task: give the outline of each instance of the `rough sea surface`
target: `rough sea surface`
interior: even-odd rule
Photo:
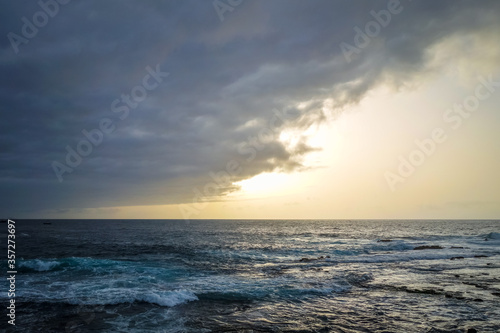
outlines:
[[[177,221],[173,220],[78,220],[28,221],[16,220],[16,332],[465,332],[473,327],[478,332],[500,332],[500,221],[428,221],[338,220],[334,221],[244,220]],[[0,330],[11,330],[5,308],[8,304],[6,279],[2,278],[0,301],[4,304]],[[1,223],[2,249],[6,255],[6,225]],[[3,272],[7,271],[7,258],[2,261]]]

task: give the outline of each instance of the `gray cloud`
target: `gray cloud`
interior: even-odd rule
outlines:
[[[295,115],[288,121],[279,123],[279,129],[292,128],[303,130],[327,118],[322,109],[322,100],[332,98],[338,108],[357,102],[372,88],[384,82],[401,85],[411,81],[415,75],[427,71],[428,49],[448,37],[461,34],[499,31],[500,2],[496,1],[419,1],[401,1],[404,10],[349,64],[339,48],[340,42],[353,43],[355,25],[361,27],[373,18],[369,12],[387,8],[387,1],[358,2],[324,1],[245,1],[221,23],[210,1],[105,1],[74,1],[59,8],[59,12],[26,44],[19,45],[19,54],[14,53],[7,37],[0,40],[0,113],[1,211],[5,215],[29,215],[40,210],[190,202],[193,196],[192,189],[210,181],[209,172],[223,170],[227,162],[234,159],[241,162],[244,171],[233,180],[240,180],[270,170],[301,170],[303,157],[313,149],[303,140],[294,148],[289,148],[275,137],[250,161],[237,150],[260,132],[273,117],[273,109],[288,110]],[[114,119],[116,128],[71,174],[64,174],[64,182],[59,183],[51,167],[52,160],[64,162],[67,144],[74,148],[83,137],[81,130],[97,128],[102,118]],[[146,73],[145,68],[157,64],[170,75],[123,121],[111,109],[111,103],[140,83]],[[22,16],[30,17],[41,9],[34,3],[5,2],[0,15],[2,37],[11,32],[21,34]],[[310,102],[306,109],[297,109],[297,103]]]

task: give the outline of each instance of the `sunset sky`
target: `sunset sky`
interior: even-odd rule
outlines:
[[[3,2],[0,19],[3,38],[0,43],[1,145],[0,211],[2,218],[202,218],[282,219],[500,218],[500,1],[300,1],[217,0],[213,1],[44,1],[38,2]]]

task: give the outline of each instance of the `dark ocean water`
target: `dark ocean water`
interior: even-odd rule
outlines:
[[[250,221],[96,220],[55,220],[50,225],[37,221],[18,221],[16,225],[16,254],[18,271],[16,285],[16,332],[463,332],[472,327],[479,332],[500,332],[500,221]],[[6,252],[6,224],[2,229],[2,251]],[[0,330],[9,330],[5,308]],[[441,248],[415,250],[416,246],[441,246]],[[0,301],[7,306],[7,293],[2,291]],[[2,263],[3,272],[7,272],[6,259]],[[3,278],[3,291],[9,288]]]

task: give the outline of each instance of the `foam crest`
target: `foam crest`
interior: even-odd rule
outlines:
[[[27,272],[28,271],[44,272],[52,270],[55,268],[60,266],[60,262],[51,260],[47,260],[33,259],[35,260],[31,260],[21,261],[19,263],[19,267],[21,268],[25,268]]]

